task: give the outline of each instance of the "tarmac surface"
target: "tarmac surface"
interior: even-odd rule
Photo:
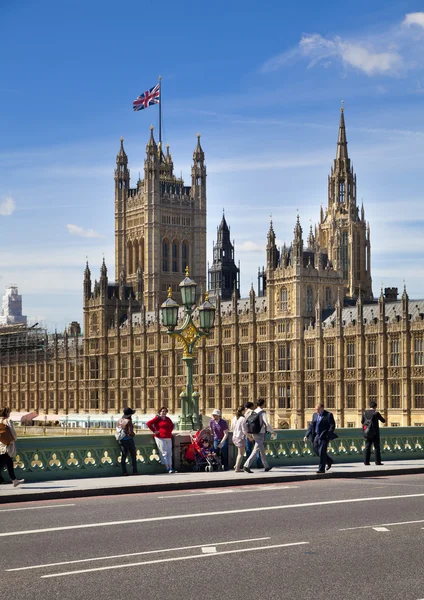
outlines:
[[[139,493],[60,500],[13,501],[0,507],[0,567],[3,597],[21,600],[114,600],[126,597],[147,600],[192,600],[227,597],[233,600],[292,600],[296,598],[320,600],[422,600],[424,596],[424,577],[422,566],[424,551],[424,474],[390,475],[371,466],[368,477],[362,477],[359,470],[351,477],[323,477],[288,483],[282,474],[278,483],[253,484],[250,476],[234,478],[232,473],[218,474],[217,478],[234,484],[215,489],[209,487],[174,491]],[[173,478],[159,475],[151,479]]]
[[[0,504],[11,502],[24,502],[29,500],[60,499],[107,495],[115,495],[204,488],[212,488],[267,483],[287,483],[315,479],[353,478],[374,477],[378,475],[391,475],[424,473],[424,460],[411,460],[388,461],[382,466],[366,466],[362,463],[345,463],[335,464],[326,474],[316,474],[317,465],[289,466],[275,467],[266,474],[263,469],[253,469],[253,473],[236,473],[232,470],[225,472],[184,472],[180,473],[140,475],[71,479],[37,482],[26,482],[14,489],[11,484],[0,485]]]

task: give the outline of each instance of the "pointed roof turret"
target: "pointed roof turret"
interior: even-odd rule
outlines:
[[[268,245],[275,245],[276,238],[275,233],[273,227],[273,222],[271,218],[270,222],[270,226],[268,234]]]
[[[199,132],[197,135],[197,145],[194,151],[193,156],[193,160],[197,161],[198,160],[204,161],[204,154],[200,141],[201,134]]]
[[[312,224],[310,225],[310,229],[307,240],[308,248],[308,249],[312,249],[314,248],[315,240]]]
[[[300,218],[298,213],[296,223],[294,230],[294,236],[295,240],[299,240],[302,239],[302,235],[303,231],[300,222]]]
[[[86,262],[86,267],[84,273],[84,278],[87,280],[91,278],[91,272],[89,266],[88,259]]]
[[[100,272],[100,277],[102,278],[106,278],[107,276],[107,268],[106,266],[104,256],[103,259]]]
[[[157,151],[157,147],[156,140],[155,142],[153,131],[154,133],[154,127],[152,124],[150,127],[150,137],[146,147],[146,151],[152,150]]]
[[[122,136],[120,139],[120,148],[116,158],[116,163],[118,164],[122,164],[127,165],[128,163],[128,159],[123,146],[124,139]]]
[[[348,160],[348,155],[347,144],[345,122],[344,115],[344,111],[343,100],[342,105],[340,111],[340,121],[337,146],[336,160]]]

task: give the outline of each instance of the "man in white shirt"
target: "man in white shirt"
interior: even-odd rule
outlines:
[[[253,411],[259,415],[261,426],[259,433],[252,433],[255,443],[254,447],[251,453],[248,457],[244,465],[244,471],[252,474],[250,467],[258,452],[259,451],[266,473],[272,469],[267,462],[264,445],[265,435],[268,432],[274,432],[268,421],[266,413],[263,407],[265,403],[265,400],[259,399],[256,404],[256,409]]]

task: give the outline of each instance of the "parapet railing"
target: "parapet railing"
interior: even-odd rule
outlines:
[[[116,441],[113,434],[105,435],[50,437],[43,436],[18,438],[15,465],[17,476],[29,481],[121,475],[119,444]],[[267,439],[265,445],[267,457],[272,466],[282,466],[316,464],[317,459],[314,454],[311,444],[303,441],[304,430],[277,430],[275,439]],[[381,447],[383,461],[424,459],[424,427],[413,427],[391,428],[381,428]],[[361,429],[339,429],[336,433],[340,436],[329,444],[329,453],[335,457],[337,463],[362,462],[365,443]],[[164,472],[152,433],[139,432],[136,437],[137,459],[138,471],[143,474]],[[190,440],[188,433],[183,432],[174,434],[174,467],[190,470],[191,466],[182,460]],[[230,458],[234,461],[235,450],[230,443]]]

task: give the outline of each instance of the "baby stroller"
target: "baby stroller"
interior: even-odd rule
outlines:
[[[223,469],[220,457],[213,448],[213,437],[208,427],[195,432],[190,432],[190,436],[191,442],[186,451],[185,458],[193,464],[193,471],[199,471],[204,468],[205,472],[218,471]],[[209,442],[209,449],[204,447],[204,442]]]

